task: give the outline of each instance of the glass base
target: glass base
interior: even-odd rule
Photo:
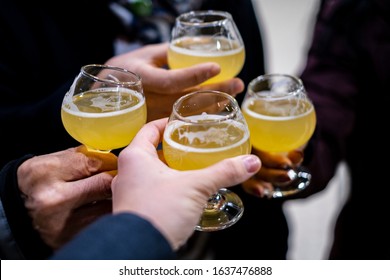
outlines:
[[[274,185],[274,190],[266,194],[269,198],[279,198],[284,197],[295,194],[305,189],[310,183],[311,178],[311,174],[304,168],[300,167],[295,170],[291,169],[290,171],[289,169],[289,175],[291,179],[291,181],[284,184]]]
[[[224,229],[229,227],[236,223],[241,217],[243,215],[244,207],[242,202],[238,195],[226,189],[220,189],[217,194],[213,195],[209,200],[206,206],[199,222],[195,229],[199,231],[215,231]]]

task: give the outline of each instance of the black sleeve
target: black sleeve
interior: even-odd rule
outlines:
[[[17,168],[26,160],[32,157],[31,155],[27,155],[9,163],[0,171],[0,195],[3,208],[3,212],[0,218],[1,220],[1,232],[0,237],[1,259],[47,259],[52,252],[49,246],[46,245],[40,237],[38,232],[33,229],[32,220],[28,214],[26,209],[18,187],[17,176]]]
[[[165,238],[152,224],[138,216],[128,213],[124,213],[113,215],[107,215],[99,219],[84,230],[72,240],[54,254],[51,259],[62,260],[68,260],[72,259],[81,260],[121,260],[174,259],[176,255]]]

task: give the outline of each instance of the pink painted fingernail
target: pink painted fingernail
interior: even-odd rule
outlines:
[[[245,157],[244,156],[243,160],[245,167],[247,171],[247,172],[251,173],[255,172],[260,168],[261,164],[260,160],[257,156],[251,155],[249,155]]]

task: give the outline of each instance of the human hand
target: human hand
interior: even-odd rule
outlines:
[[[299,166],[303,160],[303,151],[299,149],[291,151],[287,154],[274,154],[266,152],[253,148],[252,149],[252,153],[258,156],[261,160],[262,164],[262,168],[252,177],[248,180],[241,184],[243,188],[247,193],[260,197],[269,197],[273,190],[273,183],[284,183],[290,181],[291,179],[288,173],[289,169]]]
[[[147,105],[148,115],[148,122],[154,120],[169,116],[173,104],[178,98],[187,93],[194,91],[206,89],[210,89],[222,91],[234,96],[240,93],[244,90],[244,85],[241,79],[237,78],[231,79],[220,83],[208,85],[199,85],[203,82],[219,73],[220,69],[219,65],[214,63],[206,63],[200,64],[187,68],[172,70],[166,69],[167,61],[168,42],[159,44],[148,45],[136,50],[119,55],[112,58],[105,63],[124,68],[134,72],[141,76]]]
[[[112,204],[107,198],[111,197],[111,181],[116,174],[117,158],[114,154],[92,153],[88,152],[84,146],[80,146],[55,153],[34,157],[26,161],[18,168],[17,175],[19,188],[22,193],[27,210],[32,219],[34,227],[40,234],[45,243],[54,249],[59,248],[83,228],[102,215],[111,212]]]
[[[186,242],[193,232],[209,196],[221,188],[236,185],[246,180],[258,172],[261,164],[257,156],[248,155],[227,159],[207,168],[198,170],[182,171],[172,169],[159,159],[156,148],[162,138],[167,119],[161,119],[145,125],[138,133],[127,148],[121,151],[118,160],[118,174],[112,182],[113,202],[113,213],[132,212],[148,220],[166,237],[173,249],[177,249]]]

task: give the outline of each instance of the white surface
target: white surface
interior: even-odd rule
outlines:
[[[345,201],[349,192],[348,171],[345,164],[341,164],[336,175],[332,180],[325,190],[310,197],[299,201],[287,201],[284,207],[284,211],[288,219],[290,232],[288,259],[297,260],[320,260],[328,258],[329,252],[333,239],[333,234],[334,224],[341,208]]]
[[[314,22],[320,0],[253,0],[264,38],[264,43],[266,59],[266,68],[268,73],[280,72],[294,74],[299,74],[304,66],[308,45],[311,39]],[[288,220],[290,232],[288,259],[303,260],[316,260],[327,259],[330,245],[332,241],[334,222],[348,194],[348,171],[343,163],[339,168],[338,172],[326,189],[322,192],[305,199],[290,201],[285,204],[284,210]]]
[[[314,19],[320,0],[251,0],[256,8],[257,6],[257,13],[262,31],[264,42],[267,67],[268,72],[280,72],[294,74],[299,73],[306,56],[307,47],[311,37]]]

